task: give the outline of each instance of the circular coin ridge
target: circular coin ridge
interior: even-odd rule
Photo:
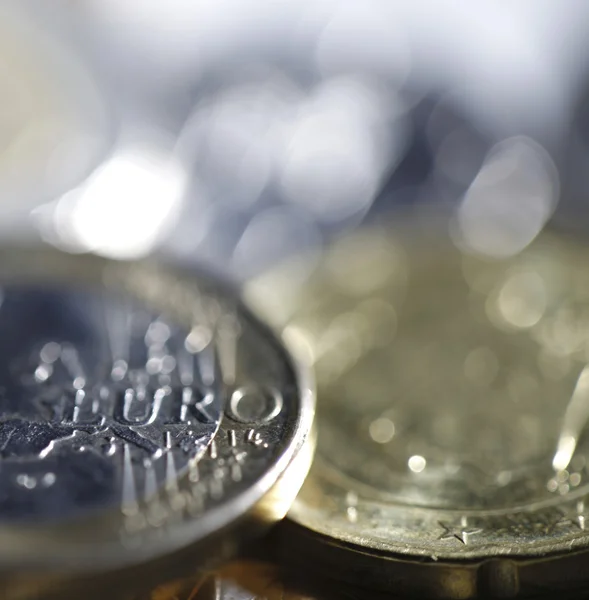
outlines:
[[[565,411],[572,401],[586,363],[584,325],[587,314],[589,281],[583,264],[588,247],[581,241],[545,230],[518,256],[496,260],[460,252],[449,239],[447,217],[424,213],[423,218],[399,217],[395,222],[369,226],[336,241],[294,298],[280,295],[267,302],[263,294],[289,279],[288,265],[249,283],[246,295],[276,327],[302,338],[314,360],[318,387],[318,452],[310,473],[288,516],[299,525],[288,532],[305,532],[305,540],[318,545],[317,560],[337,552],[332,564],[345,560],[342,576],[352,576],[354,556],[366,556],[361,568],[383,580],[394,576],[394,563],[439,566],[486,564],[489,559],[515,560],[517,573],[539,559],[569,558],[572,565],[589,545],[585,524],[589,492],[584,456],[588,453],[587,440],[581,436],[566,468],[555,468],[557,443],[562,443]],[[413,409],[408,399],[406,415],[393,403],[365,417],[371,405],[352,402],[363,389],[364,401],[379,393],[379,379],[389,375],[391,398],[411,397],[431,372],[440,375],[443,367],[387,363],[395,374],[404,370],[415,380],[415,389],[401,388],[398,395],[384,362],[370,360],[399,339],[415,342],[415,346],[398,346],[409,357],[423,356],[421,343],[428,340],[430,325],[437,326],[432,302],[446,302],[446,296],[460,314],[446,313],[440,331],[457,343],[443,345],[440,356],[458,357],[462,335],[471,340],[463,322],[470,322],[472,331],[492,331],[509,352],[505,363],[493,343],[468,346],[463,356],[469,388],[498,401],[510,381],[505,375],[513,366],[519,368],[513,389],[526,407],[543,398],[528,422],[525,412],[503,415],[489,407],[484,417],[506,419],[507,431],[522,419],[524,430],[514,430],[515,440],[505,439],[504,448],[514,444],[521,459],[481,454],[472,465],[468,452],[455,454],[463,464],[449,463],[446,482],[427,476],[446,465],[435,463],[445,437],[409,438],[406,432],[423,426],[427,401]],[[408,295],[407,287],[426,273],[434,282],[419,295]],[[448,255],[462,283],[457,287],[443,286]],[[494,567],[479,572],[476,567],[466,598],[476,593],[478,579],[495,577]],[[406,447],[407,455],[384,452],[397,436],[412,443]],[[403,331],[405,314],[418,315],[420,326],[409,336]],[[438,380],[438,395],[457,388],[451,374]],[[379,252],[360,256],[364,239],[370,239]],[[484,449],[485,440],[476,425],[469,439]],[[538,393],[527,390],[532,370],[539,384]],[[539,418],[545,418],[546,433],[532,434]],[[529,354],[531,360],[511,360]],[[508,406],[504,394],[500,410]],[[476,482],[465,486],[467,476]],[[394,480],[403,485],[389,487]],[[354,550],[347,559],[345,549]],[[405,459],[404,475],[399,470]]]
[[[190,333],[186,341],[197,352],[200,344],[213,345],[221,373],[223,401],[240,387],[278,389],[282,403],[279,410],[273,409],[264,423],[235,421],[229,412],[223,417],[221,426],[202,458],[191,461],[186,472],[176,479],[169,479],[149,496],[97,513],[46,523],[0,523],[0,534],[3,540],[0,560],[4,566],[32,567],[45,569],[93,571],[141,563],[191,545],[202,550],[201,559],[221,540],[231,539],[231,531],[247,520],[247,535],[284,515],[300,486],[310,464],[313,446],[310,434],[314,411],[314,392],[309,370],[256,317],[227,284],[202,273],[176,270],[167,265],[150,260],[130,263],[110,261],[90,255],[71,255],[48,248],[0,248],[0,282],[5,286],[32,282],[37,286],[55,286],[58,280],[83,289],[97,284],[133,297],[153,310],[164,312],[168,318],[186,327]],[[214,336],[207,342],[207,328]]]

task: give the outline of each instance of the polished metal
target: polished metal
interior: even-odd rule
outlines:
[[[184,548],[191,555],[190,570],[230,554],[285,513],[297,492],[310,465],[314,445],[310,432],[314,412],[312,384],[302,365],[243,305],[232,289],[205,275],[179,271],[156,262],[113,262],[90,256],[75,256],[49,249],[0,249],[0,386],[0,482],[0,562],[4,597],[26,597],[32,581],[45,590],[86,589],[83,582],[96,573],[114,572],[124,589],[154,584],[181,571],[178,552]],[[152,565],[138,581],[123,570],[147,562]],[[90,586],[92,594],[106,593],[102,574]]]
[[[442,220],[431,222],[414,218],[383,226],[369,227],[336,241],[299,287],[291,284],[303,271],[299,262],[252,281],[246,294],[285,334],[305,344],[318,380],[318,451],[311,472],[289,514],[291,539],[298,539],[310,564],[321,564],[336,576],[394,591],[453,598],[470,598],[478,594],[503,595],[551,593],[589,583],[586,570],[578,568],[589,556],[589,439],[585,433],[589,409],[587,365],[589,360],[589,274],[586,265],[589,247],[567,237],[543,232],[525,249],[502,259],[481,256],[458,246]]]
[[[125,512],[142,500],[148,501],[165,485],[175,485],[176,480],[188,472],[191,464],[196,464],[217,431],[223,406],[222,383],[216,359],[210,347],[192,353],[186,343],[191,332],[128,298],[99,290],[88,291],[56,284],[35,285],[29,283],[3,286],[0,310],[0,484],[4,492],[0,498],[0,521],[6,523],[68,518],[123,505]]]

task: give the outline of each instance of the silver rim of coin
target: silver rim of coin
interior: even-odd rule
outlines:
[[[313,386],[307,370],[228,288],[213,278],[146,261],[132,263],[109,261],[93,256],[75,256],[46,248],[0,249],[0,328],[9,342],[14,332],[27,331],[0,375],[0,439],[1,443],[0,477],[10,484],[0,503],[0,560],[5,567],[10,565],[89,570],[115,568],[152,559],[189,545],[207,547],[246,518],[260,526],[283,516],[306,475],[313,449],[310,433],[314,412]]]

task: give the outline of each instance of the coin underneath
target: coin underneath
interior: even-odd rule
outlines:
[[[10,573],[10,566],[40,569],[59,581],[52,587],[58,591],[63,571],[97,572],[155,560],[191,545],[203,552],[196,557],[209,560],[214,550],[225,552],[238,545],[236,529],[245,528],[249,535],[284,515],[309,467],[312,446],[308,436],[313,414],[313,397],[307,381],[286,349],[241,303],[232,290],[210,277],[150,263],[111,262],[92,256],[74,256],[48,249],[10,249],[0,250],[0,512],[0,566]],[[146,582],[159,572],[145,573]]]
[[[308,541],[322,539],[321,555],[334,566],[346,561],[342,577],[370,574],[393,591],[416,591],[442,597],[472,597],[481,586],[488,593],[514,593],[526,588],[524,570],[506,560],[477,571],[480,562],[449,569],[444,561],[567,555],[588,547],[586,496],[589,492],[589,438],[583,433],[589,414],[589,275],[585,262],[588,248],[569,239],[544,233],[520,254],[504,260],[492,260],[461,253],[439,223],[402,222],[397,226],[368,228],[336,242],[298,293],[281,285],[294,277],[298,266],[265,276],[250,284],[249,295],[287,334],[305,342],[314,363],[318,385],[318,450],[311,472],[288,516],[319,538],[294,527]],[[554,586],[568,586],[587,578],[581,575],[562,577],[548,567],[539,568],[536,594],[548,577]],[[267,303],[264,290],[272,288],[286,291]],[[437,567],[437,575],[423,578],[420,568]],[[404,576],[391,575],[395,556]]]

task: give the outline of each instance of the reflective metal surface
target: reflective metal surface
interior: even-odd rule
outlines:
[[[455,234],[449,238],[443,221],[399,220],[396,224],[364,229],[333,244],[307,281],[298,288],[288,284],[302,268],[295,264],[251,282],[247,294],[285,333],[306,343],[318,378],[318,454],[310,474],[289,515],[295,521],[323,537],[315,559],[333,554],[349,562],[339,575],[358,577],[368,559],[359,551],[380,553],[380,586],[395,566],[388,558],[424,560],[423,567],[471,559],[559,556],[576,560],[573,551],[589,547],[585,526],[589,448],[585,428],[589,414],[587,388],[588,339],[586,329],[589,276],[585,267],[586,246],[572,239],[543,233],[524,250],[498,260],[456,248],[464,242]],[[454,588],[437,580],[441,595],[468,597],[476,593],[477,570],[465,565],[470,583]],[[416,562],[401,589],[425,590]],[[518,567],[499,561],[499,570],[517,574]],[[336,543],[355,546],[357,552],[335,551]],[[505,589],[511,593],[521,589],[516,577]],[[579,575],[560,585],[574,585],[584,578]],[[295,528],[312,546],[312,537]],[[276,291],[268,302],[268,289]]]
[[[5,0],[0,10],[0,241],[42,239],[58,248],[129,261],[153,254],[201,265],[243,282],[295,255],[297,264],[262,280],[262,303],[295,348],[301,346],[315,365],[325,402],[321,406],[320,456],[292,515],[301,523],[282,527],[287,544],[277,547],[304,577],[312,565],[334,573],[333,591],[345,579],[386,593],[462,597],[547,592],[584,582],[589,448],[584,432],[589,417],[584,248],[540,233],[548,223],[586,231],[586,96],[587,62],[586,7],[526,1],[506,6],[480,0],[473,8],[442,0],[347,2],[228,0],[209,2],[142,0]],[[0,267],[24,276],[6,284],[0,322],[0,569],[12,583],[0,596],[20,599],[41,594],[37,567],[47,567],[55,598],[104,597],[153,585],[185,568],[234,554],[264,525],[283,516],[311,461],[310,402],[295,400],[310,389],[302,367],[229,292],[200,274],[197,289],[176,270],[118,266],[104,279],[95,259],[43,256],[17,264],[12,250],[0,257]],[[426,202],[456,209],[451,242],[414,218],[394,233],[375,227],[329,247],[330,240],[401,206],[416,208]],[[246,566],[213,589],[218,596],[325,596],[285,583],[283,570],[261,567],[262,584],[250,586]],[[76,589],[64,568],[91,574]],[[174,550],[195,543],[192,559],[180,560]],[[116,569],[141,562],[131,576]]]
[[[82,575],[152,560],[193,544],[200,564],[231,551],[284,514],[297,491],[309,465],[313,447],[309,434],[313,415],[313,392],[302,368],[226,286],[206,276],[177,271],[154,263],[115,263],[93,257],[68,255],[47,249],[4,248],[0,253],[0,279],[4,302],[0,305],[1,407],[0,436],[2,443],[0,515],[0,563],[8,580],[23,569],[41,570],[60,584],[77,571]],[[165,565],[145,577],[164,579]],[[171,554],[172,571],[179,568],[178,558]],[[224,408],[223,422],[213,441]]]
[[[103,510],[124,505],[126,511],[140,500],[150,500],[164,484],[174,485],[202,455],[219,426],[223,402],[219,366],[211,348],[196,349],[190,346],[190,330],[177,326],[128,297],[110,294],[99,287],[94,291],[76,290],[75,281],[72,286],[24,284],[4,286],[0,308],[0,429],[1,460],[0,483],[4,491],[0,499],[0,520],[42,520],[48,518],[70,518],[91,510]]]

